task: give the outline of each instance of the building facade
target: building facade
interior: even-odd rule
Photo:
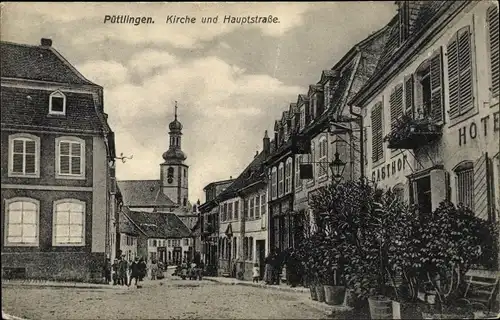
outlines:
[[[430,1],[423,3],[416,1],[400,1],[399,12],[383,56],[377,67],[376,73],[350,103],[362,110],[364,123],[371,131],[366,142],[367,156],[367,175],[381,186],[394,189],[400,196],[418,207],[421,212],[431,212],[445,199],[468,206],[481,218],[498,221],[498,214],[500,191],[499,175],[500,117],[498,101],[499,88],[498,69],[498,3],[486,1],[466,1],[460,2]]]
[[[114,136],[108,124],[103,102],[103,88],[86,79],[53,47],[51,39],[41,39],[41,46],[35,46],[1,42],[1,149],[2,250],[2,274],[8,277],[102,282],[102,270],[106,259],[111,257],[114,242],[111,238],[113,211],[116,206],[112,183],[115,154]]]
[[[205,193],[205,202],[199,206],[201,231],[201,240],[202,244],[201,255],[206,267],[206,273],[216,275],[218,267],[219,247],[219,207],[218,196],[235,180],[230,177],[230,179],[210,183],[203,189]]]

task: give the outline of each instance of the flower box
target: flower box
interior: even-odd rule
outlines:
[[[441,127],[428,119],[413,119],[407,116],[400,118],[391,132],[383,139],[388,142],[388,148],[393,149],[415,149],[423,145],[425,145],[439,138],[442,133]]]

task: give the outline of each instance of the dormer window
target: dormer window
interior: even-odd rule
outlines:
[[[410,10],[408,1],[400,1],[399,8],[399,15],[400,37],[400,44],[404,43],[409,36],[410,30]]]
[[[49,102],[49,114],[60,115],[65,115],[66,111],[66,99],[65,95],[61,92],[60,91],[56,91],[50,95]]]

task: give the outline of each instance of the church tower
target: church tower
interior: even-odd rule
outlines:
[[[181,149],[182,130],[183,126],[177,119],[177,100],[175,103],[175,111],[174,120],[169,125],[169,133],[170,141],[169,148],[163,155],[164,162],[160,166],[161,174],[161,178],[163,193],[169,197],[173,201],[182,207],[186,208],[188,205],[188,165],[183,164],[187,157]]]

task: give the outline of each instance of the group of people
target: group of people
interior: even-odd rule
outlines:
[[[286,279],[287,283],[294,287],[300,283],[301,279],[301,267],[300,262],[295,259],[295,257],[290,250],[281,251],[277,248],[275,252],[273,249],[265,259],[265,266],[264,283],[272,285],[279,285],[280,283],[282,271],[284,266],[286,266]]]
[[[110,263],[109,257],[106,262],[104,273],[105,273],[105,282],[110,283],[112,278],[113,285],[125,285],[130,286],[133,280],[135,280],[135,285],[137,285],[138,281],[142,281],[146,277],[148,268],[146,262],[143,258],[136,257],[133,261],[127,261],[124,254],[118,258],[114,260],[113,264]],[[151,267],[152,275],[153,273],[153,267]]]
[[[204,271],[204,264],[201,260],[197,263],[193,260],[190,264],[185,258],[177,269],[175,273],[175,275],[179,276],[183,279],[189,277],[190,280],[202,280]]]

